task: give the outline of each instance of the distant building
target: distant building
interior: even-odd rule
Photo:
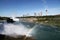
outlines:
[[[48,10],[46,8],[46,17],[48,14]]]
[[[34,16],[36,16],[36,13],[34,13]]]

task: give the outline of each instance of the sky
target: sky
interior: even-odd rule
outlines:
[[[48,10],[48,14],[47,15],[53,15],[60,14],[60,0],[0,0],[0,16],[16,16],[29,15],[31,16],[35,14],[34,13],[38,14],[38,13],[42,12],[43,15],[46,15],[46,9]]]

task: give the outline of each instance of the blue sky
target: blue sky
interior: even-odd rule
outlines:
[[[48,15],[53,15],[60,14],[60,0],[0,0],[0,16],[14,16],[12,15],[17,16],[22,16],[24,14],[25,16],[28,12],[30,16],[31,15],[34,15],[35,11],[37,14],[40,13],[42,10],[43,15],[47,15],[46,14],[45,10],[47,9],[48,11]]]

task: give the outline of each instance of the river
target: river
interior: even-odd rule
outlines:
[[[2,26],[0,23],[0,34],[7,34],[5,35],[9,34],[7,35],[14,34],[19,34],[17,35],[22,34],[22,36],[24,32],[29,32],[27,31],[31,29],[33,30],[30,31],[30,35],[32,35],[32,37],[33,37],[37,40],[60,40],[60,27],[54,26],[52,25],[48,25],[36,23],[23,22],[14,22],[16,23],[11,24],[13,23],[4,23]],[[21,32],[22,30],[23,32]],[[9,26],[9,27],[8,28],[8,26]]]

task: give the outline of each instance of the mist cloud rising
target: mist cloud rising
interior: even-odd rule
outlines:
[[[4,24],[4,31],[3,29],[2,34],[9,35],[9,36],[13,36],[13,37],[17,35],[26,35],[26,33],[31,29],[29,29],[23,25],[21,24],[17,25],[13,24]]]

